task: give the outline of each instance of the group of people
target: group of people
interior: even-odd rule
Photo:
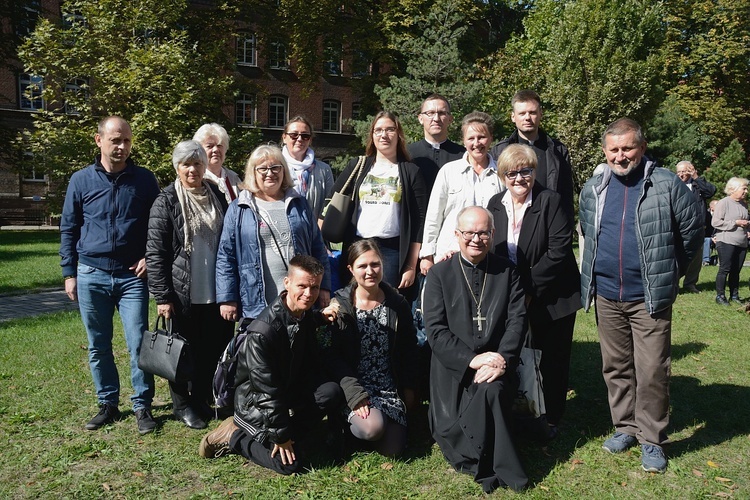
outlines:
[[[139,433],[145,434],[157,427],[151,412],[153,376],[137,368],[139,341],[148,324],[148,292],[156,299],[157,308],[192,345],[196,367],[191,381],[169,384],[175,417],[191,428],[205,429],[212,415],[211,379],[218,359],[239,321],[248,334],[239,352],[234,414],[202,438],[198,453],[209,458],[234,452],[284,475],[302,470],[309,430],[326,415],[331,431],[391,457],[405,451],[408,416],[429,396],[428,420],[432,435],[454,469],[471,474],[487,493],[499,487],[523,488],[529,482],[514,446],[511,407],[518,387],[517,366],[524,343],[540,350],[547,423],[544,438],[553,439],[565,412],[575,312],[596,302],[604,374],[615,432],[603,448],[616,454],[640,442],[644,470],[665,471],[669,398],[671,310],[681,279],[703,242],[704,220],[696,190],[645,157],[646,142],[639,124],[626,118],[613,122],[601,136],[607,166],[588,181],[581,192],[578,215],[585,244],[580,275],[572,244],[574,217],[573,174],[567,147],[541,130],[542,106],[537,93],[526,89],[513,96],[510,117],[517,131],[493,147],[493,118],[479,111],[464,116],[461,125],[463,147],[446,138],[453,119],[447,98],[434,94],[426,98],[417,114],[425,139],[408,146],[396,115],[381,110],[369,125],[364,159],[353,158],[335,181],[328,165],[316,159],[310,144],[314,127],[303,117],[294,117],[284,128],[281,147],[263,144],[248,158],[243,181],[223,165],[230,139],[221,125],[207,124],[173,150],[176,180],[160,192],[153,175],[128,159],[133,135],[125,119],[111,116],[101,121],[95,139],[101,152],[92,165],[71,176],[61,223],[61,256],[66,292],[78,302],[89,339],[89,358],[100,410],[85,426],[91,431],[119,419],[119,381],[112,353],[113,309],[120,311],[131,361],[132,401]],[[329,268],[329,251],[320,231],[327,198],[347,188],[354,194],[355,207],[342,243],[344,258],[339,270]],[[728,202],[713,217],[747,223],[747,215]],[[418,345],[412,310],[421,307],[428,345]],[[331,290],[331,271],[340,273],[343,289]],[[728,263],[744,257],[723,247]],[[418,360],[429,358],[429,374]],[[747,182],[735,191],[746,194]],[[420,381],[429,380],[427,395]]]

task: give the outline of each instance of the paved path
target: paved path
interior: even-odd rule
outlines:
[[[0,322],[54,312],[69,310],[77,310],[78,304],[70,300],[62,289],[55,290],[47,290],[36,293],[13,295],[0,295]]]

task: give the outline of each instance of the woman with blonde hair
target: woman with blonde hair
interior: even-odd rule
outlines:
[[[297,254],[311,255],[322,263],[325,270],[318,302],[323,306],[327,306],[330,298],[330,271],[327,254],[318,226],[306,201],[294,189],[287,165],[280,148],[274,145],[261,145],[253,151],[248,159],[243,187],[237,200],[230,205],[226,215],[217,258],[217,300],[221,305],[220,309],[222,317],[229,321],[237,321],[242,318],[254,318],[284,290],[283,280],[287,273],[289,260]]]
[[[748,240],[748,233],[750,225],[746,200],[748,189],[748,179],[733,177],[727,182],[724,192],[728,195],[717,203],[712,216],[712,224],[715,229],[714,237],[719,258],[719,268],[716,280],[716,302],[720,305],[730,305],[725,295],[726,283],[728,277],[730,292],[730,300],[738,304],[742,304],[739,295],[739,275],[747,254]]]

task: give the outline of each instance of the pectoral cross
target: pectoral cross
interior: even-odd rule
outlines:
[[[479,308],[477,308],[477,315],[471,319],[477,322],[478,329],[481,333],[482,329],[482,321],[486,321],[486,317],[481,316],[481,312]]]

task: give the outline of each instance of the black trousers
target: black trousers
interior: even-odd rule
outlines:
[[[218,360],[232,337],[235,323],[224,320],[219,313],[219,304],[195,304],[191,306],[189,316],[177,312],[173,321],[173,329],[189,341],[195,369],[191,382],[169,383],[173,409],[184,409],[189,406],[199,410],[213,401],[212,383]]]
[[[325,382],[317,387],[314,392],[291,399],[299,402],[299,406],[295,406],[294,414],[291,418],[291,437],[296,460],[290,464],[283,464],[279,453],[272,457],[270,456],[274,446],[271,442],[261,443],[255,440],[241,429],[235,432],[230,440],[230,448],[236,453],[240,454],[254,463],[283,475],[288,475],[302,471],[306,460],[306,443],[311,433],[326,414],[331,418],[335,412],[340,410],[344,402],[343,392],[338,384],[334,382]]]
[[[533,347],[542,351],[541,363],[539,368],[543,378],[544,396],[547,420],[550,424],[559,425],[565,409],[569,379],[572,344],[576,313],[548,322],[542,322],[531,319],[532,343]]]
[[[727,277],[729,282],[730,294],[734,294],[738,292],[739,288],[739,279],[741,270],[747,253],[747,249],[734,245],[723,242],[717,242],[716,246],[719,258],[719,268],[716,280],[716,289],[717,295],[724,295],[726,287]]]

